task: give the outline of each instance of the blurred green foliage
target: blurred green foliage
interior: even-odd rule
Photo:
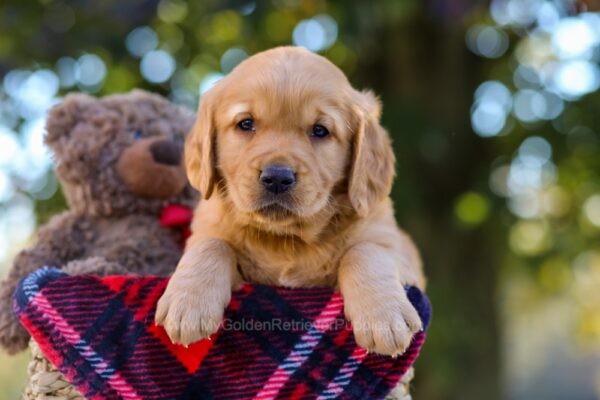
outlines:
[[[383,122],[392,135],[398,162],[398,176],[392,193],[399,221],[421,248],[429,280],[429,292],[436,314],[418,366],[413,396],[419,399],[495,399],[503,393],[500,372],[500,336],[510,317],[552,297],[570,296],[578,300],[579,325],[573,329],[581,343],[600,343],[600,300],[597,289],[600,278],[600,255],[598,247],[600,212],[600,178],[598,93],[562,98],[539,83],[522,83],[520,66],[541,70],[545,62],[562,60],[550,50],[540,56],[540,49],[552,48],[552,32],[538,31],[539,21],[525,19],[535,3],[540,11],[544,1],[512,2],[522,22],[502,22],[502,9],[488,9],[488,2],[395,0],[373,1],[311,0],[229,1],[137,0],[133,1],[45,0],[36,2],[6,0],[0,4],[0,77],[16,70],[53,70],[60,80],[59,95],[76,89],[102,95],[140,87],[155,91],[195,108],[201,89],[230,70],[242,57],[274,46],[291,44],[302,23],[319,22],[322,36],[320,52],[341,68],[357,88],[369,87],[381,96],[384,106]],[[553,174],[549,181],[520,192],[510,192],[510,175],[527,176],[527,170],[518,168],[528,149],[543,149],[549,144],[552,153],[539,169]],[[547,94],[563,108],[552,118],[529,118],[516,99]],[[501,113],[501,125],[488,125],[499,117],[481,106],[482,81],[497,81],[492,98],[508,93],[509,107]],[[42,223],[52,214],[66,206],[60,192],[35,201],[36,219]],[[561,9],[558,18],[578,12],[577,2],[553,2],[576,7]],[[16,133],[27,120],[22,114],[11,127]],[[496,38],[496,49],[485,45],[489,37]],[[17,181],[15,193],[28,193]],[[305,33],[307,43],[316,38]],[[14,362],[2,360],[3,367]],[[533,136],[539,140],[525,144]],[[0,93],[0,102],[8,98]]]

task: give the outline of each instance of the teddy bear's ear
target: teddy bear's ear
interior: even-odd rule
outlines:
[[[69,137],[70,133],[77,124],[83,111],[91,104],[97,100],[94,97],[80,93],[68,94],[63,101],[55,106],[49,111],[46,124],[46,128],[47,132],[44,139],[45,143],[56,151],[56,145],[64,139]]]

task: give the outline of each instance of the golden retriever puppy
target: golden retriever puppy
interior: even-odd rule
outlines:
[[[421,326],[419,317],[405,294],[403,285],[415,285],[423,290],[425,282],[418,253],[410,238],[397,227],[389,195],[394,175],[395,160],[387,132],[379,125],[380,105],[372,93],[354,90],[342,72],[325,58],[300,48],[282,47],[260,53],[244,61],[202,97],[198,118],[185,146],[186,168],[190,181],[204,196],[195,212],[192,229],[184,254],[157,306],[156,323],[164,326],[172,341],[186,345],[208,336],[218,329],[233,289],[243,282],[295,287],[338,286],[343,295],[346,316],[352,323],[357,343],[370,351],[391,355],[403,352]]]

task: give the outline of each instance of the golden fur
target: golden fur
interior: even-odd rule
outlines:
[[[379,125],[380,104],[372,93],[354,90],[341,71],[324,58],[299,48],[281,47],[258,54],[245,61],[203,96],[197,121],[186,143],[185,154],[188,178],[204,196],[195,213],[191,235],[183,256],[157,308],[156,323],[164,325],[172,341],[187,344],[206,337],[218,329],[233,288],[243,281],[292,287],[339,286],[344,297],[346,317],[352,322],[358,344],[376,353],[397,354],[407,348],[413,333],[421,328],[419,317],[407,298],[402,286],[408,284],[424,288],[425,283],[417,250],[408,236],[397,227],[389,195],[394,175],[394,157],[387,132]],[[298,182],[289,195],[288,202],[265,208],[258,178],[263,168],[274,163],[291,166]],[[311,137],[310,130],[318,122],[332,133],[326,138]],[[255,132],[244,132],[236,125],[245,118],[253,118]]]

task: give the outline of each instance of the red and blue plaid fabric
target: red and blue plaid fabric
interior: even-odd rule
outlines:
[[[355,343],[350,325],[343,319],[343,303],[340,294],[330,289],[288,289],[257,285],[246,285],[235,293],[225,315],[225,322],[211,340],[203,340],[186,347],[170,343],[164,330],[153,323],[156,303],[164,290],[168,280],[164,278],[119,276],[101,278],[93,276],[68,276],[56,269],[43,268],[22,280],[15,295],[15,309],[22,322],[51,362],[89,399],[382,399],[392,390],[416,358],[425,338],[425,332],[418,332],[404,355],[394,358],[367,353]],[[418,289],[410,288],[406,292],[420,314],[425,326],[430,322],[430,306],[428,300]]]

